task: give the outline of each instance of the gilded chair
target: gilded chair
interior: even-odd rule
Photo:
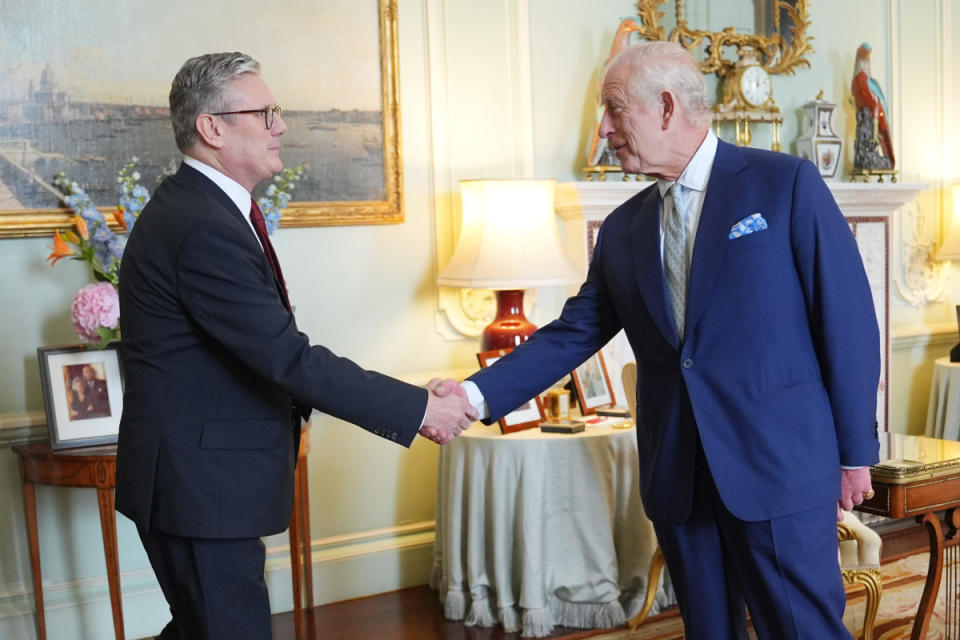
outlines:
[[[874,530],[864,524],[852,513],[846,513],[843,521],[838,523],[839,558],[841,571],[844,581],[848,584],[862,583],[866,590],[864,620],[862,640],[872,640],[876,616],[882,593],[880,566],[881,538]]]
[[[839,562],[844,581],[849,584],[861,583],[866,587],[866,602],[862,640],[872,640],[875,620],[882,591],[880,568],[881,539],[877,533],[865,525],[853,513],[847,513],[843,522],[838,523]],[[648,575],[646,597],[641,611],[627,623],[630,629],[636,629],[649,614],[653,606],[665,560],[658,545],[653,554]],[[622,373],[623,387],[632,416],[636,417],[636,391],[637,375],[636,364],[632,362],[623,366]]]

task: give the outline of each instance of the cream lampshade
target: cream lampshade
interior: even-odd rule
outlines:
[[[583,275],[570,262],[562,251],[555,222],[554,201],[556,180],[466,180],[460,182],[462,201],[461,233],[453,256],[438,277],[437,283],[444,286],[493,289],[497,291],[497,318],[484,330],[481,345],[484,350],[515,346],[526,339],[536,328],[523,315],[523,289],[537,286],[564,285],[580,281]]]
[[[960,260],[960,184],[952,186],[952,195],[950,225],[946,231],[946,235],[936,252],[936,260]]]

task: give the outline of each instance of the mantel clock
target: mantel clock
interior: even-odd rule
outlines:
[[[772,125],[772,150],[781,151],[780,129],[783,119],[780,110],[775,103],[772,94],[772,85],[770,73],[759,61],[755,47],[749,44],[742,44],[738,50],[738,59],[734,66],[724,74],[722,84],[722,100],[714,107],[714,122],[719,134],[719,127],[721,122],[733,122],[735,127],[735,144],[743,146],[749,145],[752,139],[750,123],[763,123]]]

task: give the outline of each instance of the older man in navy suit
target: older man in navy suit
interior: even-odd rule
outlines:
[[[134,521],[173,616],[159,638],[165,640],[267,640],[271,637],[269,604],[263,577],[265,553],[260,536],[281,532],[289,525],[301,419],[314,408],[360,426],[388,440],[408,447],[418,432],[443,444],[476,419],[476,411],[460,396],[437,397],[420,388],[362,368],[311,342],[297,329],[280,266],[251,193],[256,184],[280,171],[279,140],[287,128],[254,59],[236,52],[193,57],[177,72],[169,97],[176,143],[186,157],[178,172],[163,182],[143,211],[129,238],[119,275],[123,330],[122,354],[126,383],[117,457],[116,505]]]
[[[490,421],[499,418],[583,362],[623,327],[638,363],[636,422],[643,502],[656,530],[677,594],[688,640],[746,639],[745,608],[762,640],[850,638],[842,622],[845,599],[837,558],[836,519],[871,493],[869,466],[877,461],[876,403],[880,355],[878,329],[871,294],[853,235],[814,165],[793,156],[727,145],[710,132],[710,110],[703,76],[689,54],[672,42],[650,42],[626,49],[612,62],[603,84],[604,114],[600,129],[627,172],[655,176],[658,182],[612,211],[600,230],[587,277],[578,294],[567,301],[560,316],[504,358],[463,382],[473,402]]]

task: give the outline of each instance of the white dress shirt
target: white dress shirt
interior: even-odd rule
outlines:
[[[705,193],[711,174],[717,148],[717,137],[710,129],[705,138],[677,180],[688,192],[686,199],[687,212],[686,225],[686,254],[688,271],[692,260],[694,243],[705,198]],[[672,198],[668,201],[665,197],[673,182],[657,179],[657,186],[662,202],[672,207]],[[661,260],[663,256],[663,225],[664,213],[661,206],[660,227],[660,240]]]
[[[250,214],[252,207],[252,196],[244,187],[223,173],[209,165],[186,154],[183,162],[200,172],[212,181],[234,202],[253,232],[258,244],[262,245],[250,219]]]

